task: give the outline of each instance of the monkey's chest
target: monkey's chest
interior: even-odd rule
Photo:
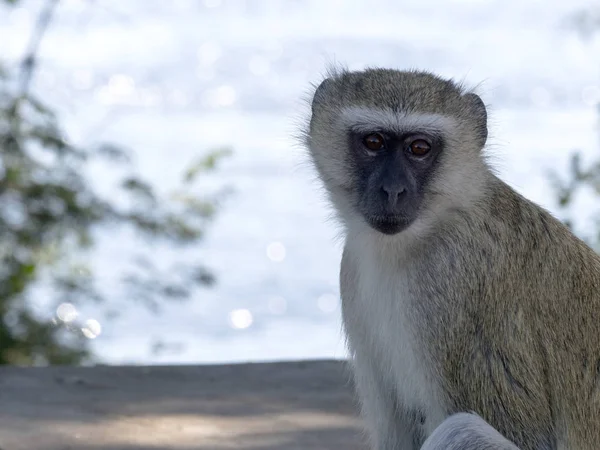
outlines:
[[[382,382],[388,385],[391,392],[395,392],[398,398],[398,403],[410,411],[418,411],[424,419],[423,430],[426,436],[445,418],[446,409],[441,400],[440,387],[436,381],[435,373],[439,373],[433,365],[426,352],[426,344],[419,339],[419,327],[424,325],[421,318],[411,305],[410,292],[398,277],[386,277],[384,272],[382,277],[373,276],[361,283],[360,295],[356,302],[357,332],[367,337],[367,351],[371,352],[372,357],[377,358],[376,364],[380,369]]]

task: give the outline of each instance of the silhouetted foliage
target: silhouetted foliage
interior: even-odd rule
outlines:
[[[563,178],[553,170],[549,175],[552,186],[556,194],[558,207],[564,217],[563,222],[570,228],[574,228],[574,220],[569,211],[575,197],[579,193],[588,189],[600,196],[600,158],[587,164],[582,163],[581,150],[572,150],[568,174]],[[577,31],[583,39],[589,39],[596,33],[600,31],[600,9],[592,9],[579,10],[567,18],[566,24]],[[600,251],[600,232],[595,236],[580,236],[591,246]],[[600,104],[596,103],[596,109],[600,118]],[[597,227],[600,230],[600,217],[596,217]]]
[[[91,357],[85,337],[94,334],[93,326],[78,322],[75,316],[59,318],[37,312],[30,301],[34,289],[42,284],[44,293],[52,292],[53,310],[60,304],[80,305],[86,302],[110,302],[116,299],[106,299],[91,267],[86,264],[86,257],[94,248],[94,231],[101,226],[127,226],[153,241],[164,240],[174,245],[197,243],[203,236],[203,231],[215,212],[216,203],[222,191],[201,199],[189,192],[192,183],[200,173],[211,169],[228,150],[218,150],[203,157],[183,174],[181,188],[172,196],[166,199],[158,194],[149,183],[135,174],[124,150],[110,143],[81,148],[71,142],[51,109],[40,96],[32,94],[30,86],[37,62],[37,49],[59,1],[49,0],[41,13],[28,50],[19,67],[0,66],[0,364],[74,364],[89,361]],[[182,265],[166,272],[157,268],[148,258],[141,255],[130,255],[133,269],[121,280],[129,299],[138,299],[155,311],[164,299],[183,299],[188,297],[195,287],[212,285],[215,276],[205,267]],[[112,201],[100,196],[84,173],[89,164],[100,160],[127,173],[116,187],[118,193]],[[16,0],[3,0],[14,5]]]

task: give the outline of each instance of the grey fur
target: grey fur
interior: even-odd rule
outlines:
[[[436,429],[422,446],[420,450],[519,450],[516,446],[505,438],[480,417],[474,414],[464,413],[458,413],[449,417],[440,425]]]
[[[344,330],[353,359],[356,385],[368,431],[376,450],[415,450],[452,414],[472,410],[522,450],[590,450],[600,447],[600,257],[546,211],[517,193],[494,174],[481,151],[487,138],[487,113],[479,97],[457,84],[424,72],[371,69],[360,72],[341,71],[330,75],[314,99],[306,139],[309,152],[343,226],[346,238],[340,273]],[[348,141],[340,117],[351,108],[363,108],[376,118],[379,110],[384,120],[427,120],[445,134],[446,146],[426,188],[418,217],[406,230],[390,236],[373,230],[357,210],[356,162],[349,156]],[[468,447],[464,448],[511,448],[499,446]],[[437,436],[450,435],[443,428]],[[464,434],[452,434],[454,441]],[[489,443],[498,437],[491,433]]]

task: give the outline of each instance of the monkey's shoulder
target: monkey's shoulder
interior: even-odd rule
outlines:
[[[508,276],[505,282],[510,283],[511,279],[525,291],[532,287],[537,288],[536,298],[560,299],[564,297],[571,302],[585,297],[587,303],[600,306],[600,256],[564,224],[542,207],[527,199],[506,185],[501,183],[488,203],[489,216],[479,227],[480,241],[484,243],[483,247],[493,251],[496,264],[493,271],[503,270]],[[524,275],[528,282],[522,283]]]

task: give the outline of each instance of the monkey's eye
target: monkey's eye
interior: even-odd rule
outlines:
[[[372,151],[379,151],[385,148],[385,139],[381,134],[377,133],[372,133],[363,138],[363,143],[366,148]]]
[[[424,156],[429,153],[431,149],[431,145],[423,139],[418,139],[411,142],[409,148],[410,153],[416,156]]]

